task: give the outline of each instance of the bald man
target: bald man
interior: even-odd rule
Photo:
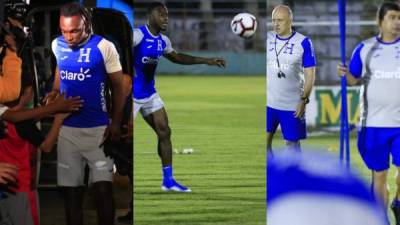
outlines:
[[[316,61],[311,41],[309,38],[297,32],[292,29],[293,14],[290,8],[285,5],[278,5],[273,10],[272,15],[273,31],[268,32],[267,39],[267,107],[266,111],[267,117],[267,150],[272,152],[272,138],[280,124],[284,139],[289,148],[299,150],[301,140],[306,138],[306,129],[305,112],[306,106],[309,102],[309,96],[314,86]]]

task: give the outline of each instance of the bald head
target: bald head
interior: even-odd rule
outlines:
[[[292,27],[293,14],[291,10],[288,6],[284,5],[277,5],[272,12],[272,18],[273,28],[276,33],[280,36],[283,37],[290,36],[292,32],[292,30],[291,25]]]
[[[286,14],[289,18],[289,19],[293,20],[293,15],[292,11],[289,6],[285,5],[279,5],[275,7],[272,12],[272,18],[276,12]]]

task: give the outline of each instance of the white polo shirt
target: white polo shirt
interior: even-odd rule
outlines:
[[[268,32],[267,39],[267,106],[275,109],[282,110],[295,111],[303,93],[304,87],[304,68],[313,67],[317,66],[313,47],[310,39],[302,34],[295,32],[288,38],[281,38],[274,32]],[[286,75],[280,78],[278,76],[280,70]]]
[[[364,79],[360,92],[360,121],[362,126],[369,127],[374,127],[389,128],[400,127],[400,69],[400,38],[391,43],[385,43],[378,37],[373,37],[360,43],[354,51],[349,64],[349,71],[357,78]]]

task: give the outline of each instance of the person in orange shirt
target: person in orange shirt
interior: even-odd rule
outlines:
[[[0,102],[7,102],[15,100],[19,97],[21,86],[22,61],[18,56],[17,53],[16,41],[12,35],[5,35],[3,43],[0,42],[1,46],[0,47]]]

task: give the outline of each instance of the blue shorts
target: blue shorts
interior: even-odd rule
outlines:
[[[295,111],[291,111],[279,110],[268,107],[266,112],[267,116],[266,122],[267,132],[271,133],[275,133],[279,124],[281,127],[282,133],[285,140],[290,141],[298,141],[307,137],[306,132],[306,124],[305,115],[301,118],[296,118],[294,115]]]
[[[400,166],[400,128],[382,128],[368,127],[364,127],[358,130],[358,146],[359,152],[362,158],[369,169],[376,171],[381,171],[389,169],[390,153],[392,156],[392,163],[398,167]]]

